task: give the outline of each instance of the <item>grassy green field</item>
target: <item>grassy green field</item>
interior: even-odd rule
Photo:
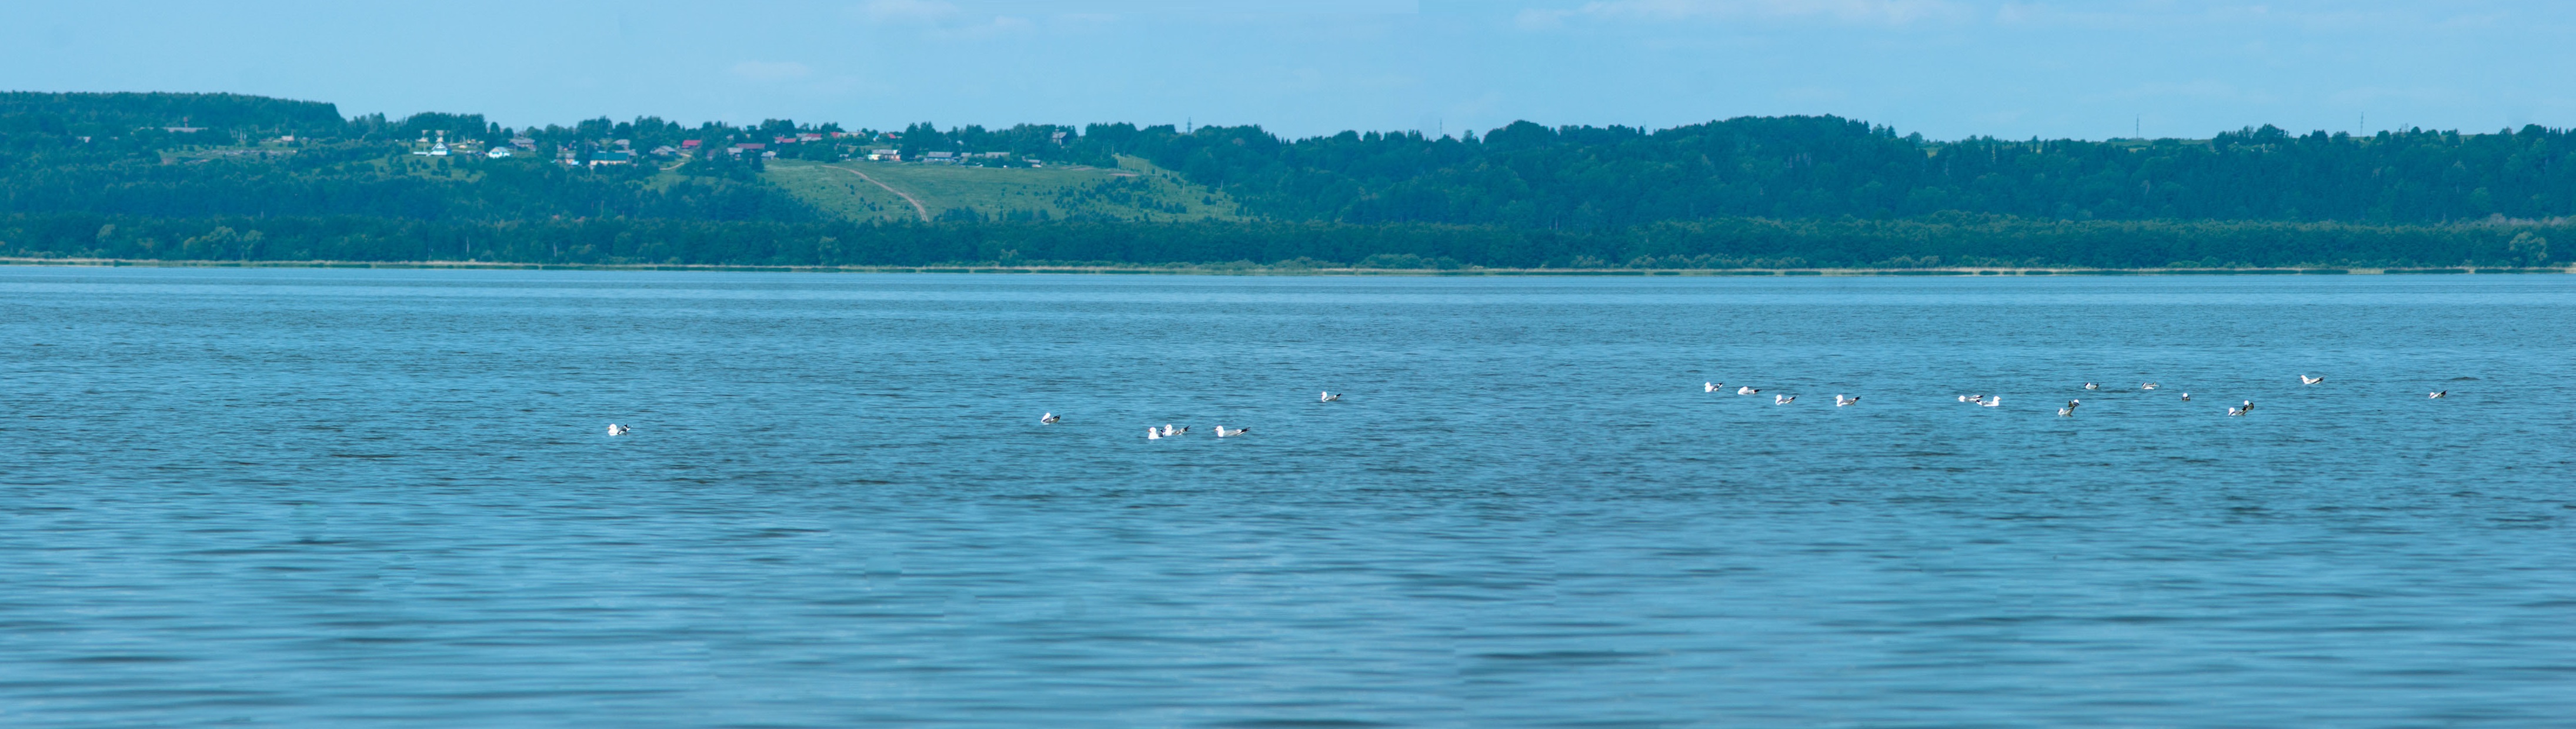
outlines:
[[[972,215],[985,220],[1052,220],[1075,219],[1142,221],[1233,220],[1242,217],[1238,206],[1220,192],[1183,181],[1178,176],[1135,158],[1123,158],[1117,169],[1078,167],[1027,169],[855,161],[827,164],[788,160],[770,162],[765,178],[817,207],[856,220],[917,220],[925,212],[934,219]],[[920,211],[886,186],[920,202]]]

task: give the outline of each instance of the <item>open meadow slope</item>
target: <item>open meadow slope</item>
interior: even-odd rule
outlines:
[[[817,208],[855,221],[931,219],[945,221],[1028,221],[1073,220],[1156,222],[1241,220],[1245,217],[1237,204],[1220,191],[1194,184],[1137,157],[1120,157],[1120,167],[995,168],[933,164],[850,161],[828,164],[789,160],[773,161],[762,177]]]

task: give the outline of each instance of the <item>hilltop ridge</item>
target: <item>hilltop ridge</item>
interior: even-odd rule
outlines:
[[[1745,117],[1663,129],[1515,124],[1456,137],[1369,131],[1288,140],[1255,126],[1180,128],[1122,123],[848,129],[835,123],[683,124],[653,117],[510,129],[471,113],[340,116],[333,104],[228,94],[6,92],[0,105],[0,249],[25,255],[197,256],[175,239],[124,240],[115,231],[165,228],[159,220],[280,237],[336,234],[288,250],[378,250],[404,256],[594,256],[659,262],[653,243],[529,241],[618,220],[624,235],[687,236],[700,263],[755,262],[751,223],[814,229],[894,225],[893,232],[815,235],[874,247],[837,249],[840,263],[913,262],[896,242],[971,237],[1027,242],[994,250],[1096,250],[1115,263],[1262,261],[1208,233],[1218,224],[1265,241],[1262,254],[1348,263],[1377,254],[1448,258],[1466,265],[1535,266],[1685,257],[1904,265],[1975,259],[2030,265],[2460,265],[2545,265],[2576,211],[2576,134],[2534,126],[2488,134],[2408,130],[2365,137],[2253,127],[2190,140],[1935,140],[1836,116]],[[1139,245],[1061,246],[1112,228]],[[2256,243],[2265,236],[2329,237],[2287,248]],[[223,255],[283,255],[252,245]],[[388,243],[351,248],[350,235]],[[2034,247],[2009,238],[2060,240]]]

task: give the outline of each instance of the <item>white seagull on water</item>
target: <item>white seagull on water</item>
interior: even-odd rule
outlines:
[[[2182,400],[2187,402],[2190,401],[2191,397],[2190,393],[2182,393],[2181,398]]]
[[[1053,424],[1058,422],[1062,419],[1051,412],[1046,412],[1040,419],[1041,424]]]
[[[2231,416],[2242,416],[2249,412],[2251,408],[2251,404],[2250,400],[2245,400],[2241,406],[2228,407],[2227,414]]]
[[[1959,402],[1967,403],[1974,402],[1982,402],[1983,396],[1976,395],[1959,395],[1957,398]]]
[[[1164,437],[1161,432],[1161,431],[1149,425],[1147,436],[1148,440],[1161,439]]]
[[[1321,391],[1319,402],[1332,402],[1341,399],[1341,395],[1334,394],[1327,391]]]
[[[1757,394],[1761,390],[1747,386],[1742,386],[1737,389],[1736,393],[1740,395],[1752,395]]]
[[[2312,385],[2322,383],[2326,379],[2321,376],[2315,377],[2311,377],[2301,374],[2300,379],[2303,385]]]
[[[1978,403],[1985,407],[1999,407],[2000,403],[2000,395],[1993,395]]]
[[[2088,390],[2098,390],[2099,388],[2097,383],[2088,382],[2083,385],[2083,389]]]
[[[2160,384],[2155,382],[2146,382],[2141,385],[2141,389],[2150,391],[2159,389]]]
[[[2074,408],[2072,405],[2060,408],[2057,412],[2058,416],[2063,417],[2071,417],[2074,412]]]
[[[621,436],[629,433],[629,427],[624,425],[612,423],[607,425],[606,431],[609,436]]]
[[[1704,382],[1704,392],[1711,393],[1720,391],[1724,387],[1722,383]]]
[[[1836,406],[1839,407],[1852,405],[1857,403],[1860,398],[1856,397],[1846,397],[1840,394],[1836,394]]]
[[[2434,399],[2442,399],[2447,397],[2447,390],[2443,391],[2438,391],[2429,393],[2427,398]]]
[[[1775,395],[1775,405],[1784,405],[1792,403],[1796,398],[1795,396],[1779,395]]]
[[[1218,425],[1216,428],[1217,437],[1221,438],[1237,436],[1248,432],[1249,427],[1230,429],[1222,425]]]

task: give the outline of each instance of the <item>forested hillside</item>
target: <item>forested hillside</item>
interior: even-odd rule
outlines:
[[[2364,137],[2252,127],[2199,140],[1933,140],[1836,117],[1741,118],[1659,130],[1515,124],[1486,133],[1432,139],[1409,131],[1285,139],[1251,126],[1182,129],[1115,124],[868,130],[774,119],[758,125],[682,124],[654,118],[510,129],[471,114],[342,117],[331,104],[235,95],[0,93],[0,252],[19,256],[916,265],[946,261],[1223,262],[1398,262],[1426,266],[1922,266],[1952,264],[2120,266],[2525,266],[2554,264],[2547,247],[2576,211],[2576,137],[2538,126],[2487,134],[2411,130]],[[789,176],[764,171],[779,159],[834,166]]]
[[[2212,140],[2010,141],[1982,138],[1940,143],[1833,116],[1736,119],[1647,132],[1623,127],[1544,127],[1523,121],[1478,137],[1429,139],[1417,134],[1355,134],[1285,141],[1255,128],[1209,128],[1183,135],[1166,128],[1093,127],[1086,139],[1151,159],[1275,216],[1359,223],[1408,221],[1560,228],[1614,228],[1650,222],[1740,216],[1780,218],[1909,217],[1951,211],[2062,219],[2323,220],[2374,223],[2437,223],[2484,217],[2541,218],[2576,214],[2576,135],[2538,127],[2486,135],[2414,131],[2363,138],[2317,132],[2298,137],[2268,126],[2215,135]]]

